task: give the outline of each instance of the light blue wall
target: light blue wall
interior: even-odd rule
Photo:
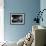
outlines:
[[[39,11],[40,7],[40,1],[38,0],[4,0],[4,27],[5,25],[4,30],[5,40],[10,41],[17,41],[21,38],[25,36],[30,30],[31,32],[32,26],[33,23],[34,25],[33,20],[35,16],[36,18],[36,12]],[[25,24],[23,25],[11,25],[10,22],[10,12],[19,13],[24,13],[25,15]]]
[[[43,16],[43,23],[41,20],[40,25],[41,25],[46,27],[46,10],[43,12],[42,18]],[[40,10],[43,11],[41,10],[46,9],[46,4],[46,0],[41,0],[40,3]]]

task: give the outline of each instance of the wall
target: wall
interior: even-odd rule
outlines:
[[[46,19],[45,21],[46,17],[46,10],[43,12],[42,18],[43,16],[43,23],[41,20],[40,25],[41,25],[46,27]],[[44,9],[46,9],[46,4],[46,0],[41,0],[40,3],[40,7],[41,11]]]
[[[32,26],[32,24],[36,24],[33,22],[34,17],[38,16],[36,15],[36,11],[37,13],[40,9],[40,0],[4,0],[4,36],[5,40],[10,41],[17,41],[21,38],[25,36],[30,30],[31,32]],[[10,22],[10,14],[11,12],[18,13],[24,13],[25,15],[25,24],[23,25],[11,25]]]
[[[4,7],[3,3],[4,4],[3,0],[0,0],[0,42],[4,41],[4,10],[3,5]]]

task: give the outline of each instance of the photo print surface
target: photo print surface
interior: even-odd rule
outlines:
[[[24,20],[25,22],[24,18],[25,20],[24,13],[11,13],[10,16],[10,24],[24,24]]]

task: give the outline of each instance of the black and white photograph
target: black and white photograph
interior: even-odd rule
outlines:
[[[24,13],[11,13],[10,16],[10,23],[13,24],[24,24],[24,18],[25,20]]]

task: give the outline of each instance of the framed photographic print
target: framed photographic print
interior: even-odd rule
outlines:
[[[10,16],[10,24],[24,24],[25,22],[25,20],[24,13],[11,13]]]

